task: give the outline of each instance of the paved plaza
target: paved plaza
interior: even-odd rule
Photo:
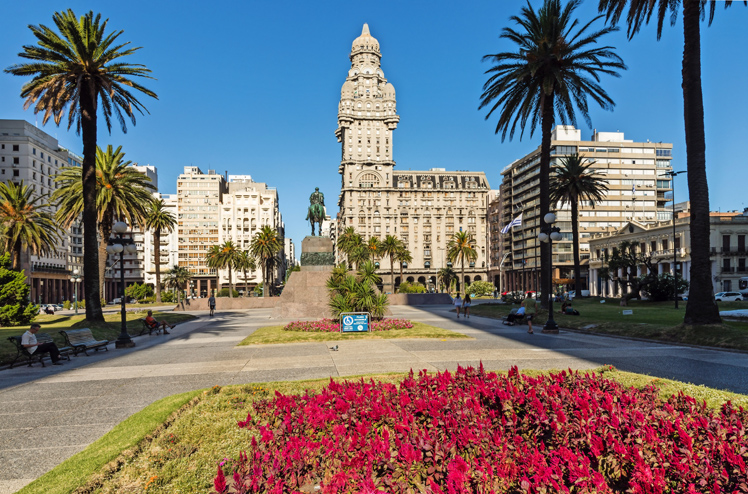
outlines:
[[[447,306],[417,307],[393,306],[393,315],[468,334],[472,340],[395,339],[338,342],[339,351],[330,351],[331,342],[241,347],[234,346],[258,328],[280,322],[269,318],[271,309],[219,313],[212,319],[201,313],[198,320],[178,325],[169,336],[154,335],[137,338],[134,349],[116,350],[74,358],[63,366],[23,367],[0,371],[0,489],[0,494],[11,494],[66,459],[80,451],[124,419],[158,399],[177,393],[218,385],[321,378],[425,369],[435,371],[483,363],[488,370],[505,370],[515,365],[522,369],[590,369],[607,363],[626,371],[642,373],[748,394],[748,354],[645,342],[561,331],[560,335],[526,334],[526,326],[507,327],[495,320],[478,317],[456,319]]]

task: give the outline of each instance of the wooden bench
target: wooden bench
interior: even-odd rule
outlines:
[[[14,364],[22,357],[27,358],[29,368],[36,361],[40,362],[44,368],[45,367],[44,358],[49,352],[36,351],[33,353],[29,353],[28,349],[22,346],[22,335],[8,337],[8,340],[14,343],[17,350],[17,354],[14,360],[11,362],[10,367],[12,369]],[[36,333],[37,344],[41,344],[49,342],[53,342],[53,338],[47,333]],[[73,349],[69,347],[58,348],[61,357],[70,360],[69,354]]]
[[[65,339],[67,345],[71,346],[73,352],[76,357],[79,352],[83,352],[87,357],[88,355],[87,350],[94,349],[98,352],[99,349],[103,348],[108,351],[107,346],[109,342],[108,340],[95,340],[89,327],[71,330],[59,331]]]
[[[140,319],[142,326],[141,333],[140,331],[139,336],[145,335],[146,331],[149,335],[153,333],[159,334],[163,329],[160,323],[154,326],[150,326],[144,318]]]

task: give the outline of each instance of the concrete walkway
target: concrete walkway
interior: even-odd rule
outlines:
[[[563,331],[558,335],[526,334],[526,326],[507,327],[495,320],[477,317],[456,319],[446,306],[418,307],[393,306],[393,315],[468,334],[473,340],[431,340],[416,339],[339,341],[339,351],[328,350],[335,342],[239,347],[234,346],[259,327],[280,322],[269,319],[270,309],[218,313],[212,320],[201,313],[198,320],[178,325],[170,335],[139,336],[136,348],[75,357],[63,366],[21,367],[0,372],[0,465],[0,494],[11,494],[108,432],[113,426],[158,399],[176,393],[218,385],[345,376],[370,373],[455,369],[458,364],[477,366],[481,360],[488,370],[504,370],[516,364],[520,369],[587,369],[610,363],[620,369],[684,381],[748,394],[748,354],[744,354],[594,336]]]

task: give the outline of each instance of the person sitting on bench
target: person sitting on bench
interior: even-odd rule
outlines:
[[[157,328],[160,326],[163,330],[164,334],[170,334],[166,329],[167,325],[171,329],[173,329],[174,325],[170,325],[166,320],[159,322],[153,317],[151,309],[149,310],[145,319],[146,324],[152,328]]]
[[[22,335],[22,346],[27,350],[29,354],[33,354],[37,352],[42,353],[49,352],[53,365],[62,365],[60,358],[60,353],[58,348],[54,342],[50,342],[38,344],[35,334],[40,330],[40,324],[36,323],[32,323],[29,330]]]

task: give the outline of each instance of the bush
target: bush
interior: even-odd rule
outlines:
[[[39,312],[39,307],[30,303],[29,298],[30,289],[26,282],[26,276],[21,272],[10,269],[10,254],[7,253],[0,256],[0,326],[17,326],[29,324]]]
[[[398,289],[398,293],[426,293],[426,289],[423,285],[419,283],[414,283],[404,282],[399,285]]]
[[[161,301],[164,303],[175,303],[176,299],[174,293],[169,291],[162,291],[161,296]]]
[[[459,368],[454,372],[412,374],[398,385],[362,379],[330,383],[320,391],[288,396],[280,394],[254,402],[252,414],[236,425],[253,432],[239,456],[219,470],[214,482],[217,492],[226,492],[230,482],[233,492],[312,492],[398,492],[466,493],[479,492],[574,492],[587,493],[744,492],[748,412],[727,402],[718,413],[682,393],[663,400],[652,385],[640,391],[593,374],[564,372],[534,377],[520,375],[515,366],[504,376],[481,369]]]
[[[127,299],[136,299],[139,301],[146,298],[154,295],[154,289],[149,285],[136,283],[125,288],[125,294]]]
[[[494,292],[495,287],[492,283],[485,281],[475,281],[468,286],[466,292],[472,296],[492,296]]]
[[[652,301],[662,301],[673,300],[673,291],[674,280],[672,275],[668,273],[660,274],[651,282],[642,288],[642,290]],[[688,290],[690,283],[679,276],[677,281],[678,285],[678,293],[681,294]]]
[[[218,293],[216,296],[219,297],[228,297],[229,295],[229,288],[222,288]],[[232,294],[235,298],[239,297],[239,295],[238,291],[234,290],[233,290]]]
[[[254,287],[253,292],[259,297],[263,296],[263,292],[264,286],[263,288],[263,283],[260,283]]]
[[[73,305],[73,304],[70,300],[66,300],[62,302],[63,308],[63,309],[67,310],[71,308]]]
[[[366,273],[362,273],[360,278],[348,274],[344,264],[334,267],[332,274],[327,283],[327,287],[330,293],[329,305],[334,318],[339,318],[341,313],[350,312],[369,312],[374,320],[382,319],[389,304],[387,295],[383,293],[377,294],[374,289],[374,284],[363,277]]]

